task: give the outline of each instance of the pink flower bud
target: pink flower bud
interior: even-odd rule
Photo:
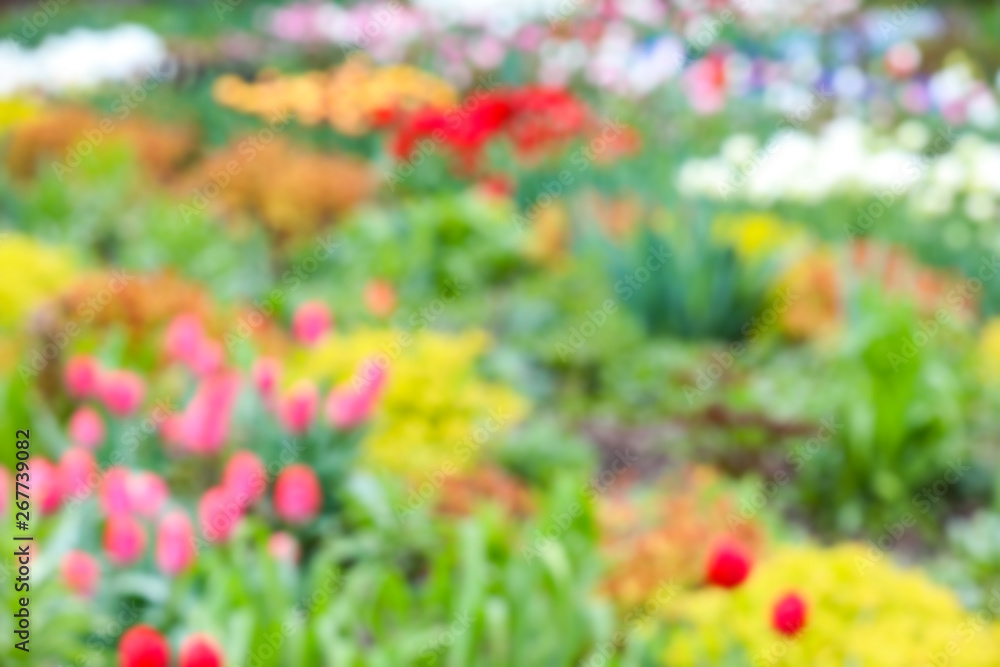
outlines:
[[[273,398],[277,389],[280,379],[282,366],[280,360],[272,357],[260,357],[255,361],[252,371],[252,379],[254,385],[263,398],[268,399]]]
[[[326,418],[331,425],[339,429],[348,429],[353,428],[367,420],[376,407],[386,380],[386,370],[373,361],[369,360],[364,363],[351,381],[332,390],[328,396],[325,407]]]
[[[319,481],[314,471],[309,466],[302,464],[297,464],[286,467],[279,475],[274,486],[274,504],[277,515],[284,520],[290,523],[305,523],[313,519],[318,513],[322,506],[322,494]]]
[[[148,471],[130,472],[126,481],[126,488],[129,510],[147,518],[155,518],[158,514],[169,497],[169,490],[164,480],[154,473]]]
[[[204,634],[194,634],[185,639],[181,647],[179,667],[224,667],[225,659],[223,651],[214,639]]]
[[[141,377],[136,373],[125,370],[116,370],[103,373],[98,386],[98,392],[101,401],[110,412],[119,417],[123,417],[133,414],[141,406],[145,393],[145,385]]]
[[[313,345],[325,335],[332,325],[332,316],[328,307],[320,301],[308,301],[300,306],[293,316],[292,331],[295,338],[305,345]]]
[[[307,431],[315,418],[318,406],[319,398],[318,391],[315,384],[308,380],[300,380],[279,400],[278,411],[278,417],[285,429],[294,434],[302,433]]]
[[[249,451],[242,450],[237,452],[228,460],[223,473],[223,484],[229,491],[232,497],[243,506],[251,505],[261,498],[266,491],[267,483],[267,473],[265,467],[257,455]]]
[[[179,361],[190,364],[195,356],[204,336],[204,332],[201,322],[196,315],[189,313],[177,315],[170,323],[166,331],[164,339],[164,348],[168,358],[174,361]]]
[[[110,561],[115,564],[121,566],[128,565],[138,560],[146,549],[146,535],[142,524],[136,519],[126,514],[117,514],[109,517],[106,523],[104,538],[104,547]]]
[[[100,577],[100,566],[96,559],[88,553],[78,550],[74,550],[65,554],[61,562],[60,570],[63,581],[67,587],[74,593],[81,596],[90,597],[96,592]]]
[[[97,465],[92,453],[87,449],[77,446],[69,449],[62,455],[58,468],[60,486],[63,497],[85,498],[89,496],[92,490],[91,485],[96,485],[98,480],[96,473]]]
[[[104,513],[109,516],[128,513],[132,510],[131,505],[131,498],[129,492],[129,485],[130,471],[124,467],[114,466],[107,470],[101,485],[99,499],[101,507]]]
[[[200,453],[213,453],[222,448],[229,436],[230,421],[239,391],[240,383],[238,374],[234,372],[210,376],[204,379],[179,420],[176,435],[181,445],[189,451]]]
[[[201,531],[206,539],[213,542],[222,542],[228,540],[242,517],[243,509],[232,497],[228,489],[218,485],[206,491],[199,502],[198,509],[198,514]]]
[[[296,539],[288,533],[284,532],[276,532],[269,537],[267,546],[268,552],[275,560],[283,561],[293,564],[298,563],[300,552],[300,548]]]
[[[366,285],[364,292],[364,297],[365,303],[369,311],[378,317],[383,318],[387,317],[394,311],[396,304],[396,294],[394,288],[389,282],[382,280],[373,280]]]
[[[13,486],[10,475],[6,469],[0,466],[0,515],[5,515],[8,507],[8,499],[12,494],[12,488]]]
[[[76,398],[85,398],[91,396],[97,391],[100,374],[100,365],[95,358],[85,355],[77,355],[69,359],[64,370],[64,383],[69,394]]]
[[[168,512],[163,518],[158,525],[155,557],[158,568],[167,575],[174,576],[183,571],[194,562],[196,555],[195,535],[192,524],[186,513],[179,510]]]
[[[60,478],[58,470],[51,462],[41,457],[32,457],[29,463],[28,475],[29,475],[28,485],[30,496],[42,515],[51,514],[58,509],[62,501]]]
[[[70,440],[75,444],[91,449],[95,449],[102,444],[106,436],[105,426],[101,416],[94,408],[84,406],[77,409],[70,418],[68,425],[68,432]]]

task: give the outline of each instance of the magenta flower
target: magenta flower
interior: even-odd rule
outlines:
[[[386,380],[386,370],[371,360],[364,363],[351,382],[332,389],[325,403],[325,415],[330,424],[339,429],[350,429],[366,421],[376,407]]]
[[[180,419],[175,436],[183,447],[191,451],[201,453],[210,453],[218,451],[228,439],[231,417],[239,391],[239,375],[233,372],[216,375],[203,379]]]
[[[89,450],[79,446],[75,446],[67,450],[62,456],[58,464],[59,483],[62,495],[66,497],[75,497],[79,498],[88,497],[91,491],[91,485],[97,485],[97,465],[93,455]]]
[[[289,523],[305,523],[313,519],[319,512],[322,506],[322,494],[319,481],[313,469],[303,464],[296,464],[286,467],[279,475],[275,484],[273,497],[275,510],[278,516]]]
[[[237,451],[228,461],[223,472],[223,486],[227,488],[231,495],[240,505],[245,507],[253,504],[265,494],[267,483],[267,473],[264,465],[256,454],[245,450]]]
[[[272,357],[260,357],[254,363],[251,373],[253,383],[257,390],[265,400],[269,400],[273,398],[277,389],[280,379],[282,366],[280,360]]]
[[[99,363],[95,358],[87,355],[77,355],[69,359],[64,370],[64,383],[69,394],[76,398],[87,398],[96,392],[101,371]]]
[[[164,348],[167,355],[171,360],[190,364],[195,357],[204,336],[203,328],[200,320],[196,315],[189,313],[177,315],[170,323],[166,331],[164,339]]]
[[[91,449],[95,449],[103,443],[106,436],[105,426],[102,417],[93,407],[83,406],[76,410],[70,418],[68,425],[68,434],[71,441],[75,444]]]
[[[34,506],[38,508],[42,515],[51,514],[58,509],[62,501],[62,496],[59,471],[53,464],[43,457],[32,457],[29,463],[29,479],[27,484]]]
[[[179,509],[167,513],[161,520],[158,527],[155,551],[155,557],[158,568],[167,575],[174,576],[183,571],[194,562],[196,555],[196,548],[194,530],[191,522],[187,514]]]
[[[292,331],[295,338],[305,345],[315,345],[328,331],[332,325],[333,319],[329,309],[325,304],[319,301],[308,301],[300,306],[294,314],[292,324]]]
[[[141,523],[136,519],[126,514],[117,514],[109,517],[106,523],[104,538],[104,547],[110,561],[116,565],[123,566],[133,563],[139,559],[145,550],[147,540],[145,531]]]
[[[318,407],[319,398],[318,391],[315,384],[308,380],[301,380],[294,385],[289,390],[280,400],[278,406],[278,417],[285,429],[294,434],[302,433],[308,430],[315,418]]]
[[[213,542],[222,542],[228,540],[242,517],[243,509],[233,498],[229,490],[221,486],[217,486],[206,491],[199,502],[198,509],[198,514],[201,531],[206,539]]]
[[[153,472],[146,471],[130,472],[126,480],[126,488],[129,510],[147,518],[155,518],[159,513],[169,497],[169,490],[164,480]]]
[[[99,502],[104,513],[109,516],[129,513],[131,509],[131,497],[129,491],[129,485],[130,471],[124,467],[114,466],[106,470],[99,494]]]
[[[98,385],[98,392],[100,400],[111,413],[119,417],[126,417],[136,412],[143,402],[145,391],[145,383],[139,375],[131,371],[125,370],[114,370],[103,373]]]
[[[60,571],[63,582],[75,594],[86,597],[92,596],[96,591],[100,577],[100,565],[92,555],[80,550],[74,550],[65,554],[60,565]]]

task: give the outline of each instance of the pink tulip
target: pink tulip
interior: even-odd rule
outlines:
[[[213,542],[220,542],[228,540],[242,516],[242,509],[233,498],[229,490],[224,487],[219,486],[209,489],[202,497],[198,506],[198,513],[201,530],[206,539]]]
[[[227,488],[234,499],[243,507],[251,505],[261,498],[266,491],[267,481],[267,472],[259,457],[252,452],[243,450],[235,453],[226,464],[223,474],[223,486]]]
[[[286,467],[279,475],[274,486],[274,504],[277,515],[289,523],[305,523],[313,519],[322,507],[322,494],[319,481],[313,469],[306,465],[296,464]]]
[[[130,472],[126,482],[126,490],[129,510],[147,518],[155,518],[159,513],[169,497],[169,490],[164,480],[154,473],[148,471]]]
[[[218,341],[207,339],[203,339],[198,345],[190,362],[191,370],[200,377],[209,376],[221,370],[225,359],[225,355],[223,347]]]
[[[76,355],[69,359],[64,370],[64,383],[69,394],[76,398],[85,398],[94,394],[97,390],[101,371],[99,363],[95,358],[85,355]]]
[[[168,326],[164,339],[164,347],[167,355],[171,360],[189,363],[194,359],[204,336],[203,328],[200,320],[195,314],[185,313],[175,317]]]
[[[142,403],[145,393],[145,383],[139,375],[131,371],[125,370],[113,370],[103,374],[99,383],[98,390],[100,400],[111,413],[119,417],[129,416],[138,410]]]
[[[83,447],[76,446],[69,449],[61,457],[58,468],[60,489],[64,497],[84,498],[89,496],[92,490],[91,486],[97,484],[97,465],[92,453]]]
[[[297,540],[291,535],[285,532],[276,532],[269,537],[267,546],[268,552],[275,560],[283,561],[293,564],[298,562],[300,550]]]
[[[126,514],[117,514],[109,517],[106,523],[104,538],[104,547],[110,561],[115,564],[121,566],[129,565],[141,557],[146,547],[146,533],[141,523],[133,517]]]
[[[10,475],[6,469],[0,466],[0,516],[5,515],[7,510],[8,500],[11,496],[13,491],[13,486]]]
[[[331,425],[339,429],[350,429],[366,421],[374,410],[381,395],[386,379],[386,370],[373,361],[366,361],[350,383],[344,384],[333,389],[328,396],[325,407],[326,418]]]
[[[294,337],[305,345],[312,345],[319,341],[332,325],[332,316],[328,307],[320,301],[308,301],[300,306],[293,315],[292,330]]]
[[[43,457],[32,457],[29,463],[29,479],[27,483],[32,504],[37,507],[42,515],[51,514],[58,509],[62,501],[62,497],[59,470],[50,462]]]
[[[77,409],[70,418],[68,425],[68,435],[72,443],[91,449],[95,449],[102,444],[106,436],[105,426],[101,416],[93,407],[84,406]]]
[[[62,578],[66,586],[75,594],[86,597],[92,596],[96,591],[100,578],[100,566],[96,559],[88,553],[78,550],[74,550],[65,554],[61,562],[60,569]]]
[[[225,443],[229,436],[230,421],[240,387],[239,376],[236,372],[205,377],[182,415],[176,435],[182,446],[192,452],[209,453],[218,451]]]
[[[106,515],[111,516],[128,513],[132,511],[129,487],[130,471],[124,467],[114,466],[106,471],[100,490],[99,499],[101,507]]]
[[[285,429],[294,434],[302,433],[308,430],[314,420],[318,407],[319,398],[318,391],[315,384],[308,380],[301,380],[291,387],[287,393],[280,399],[278,407],[278,417]]]
[[[176,509],[166,514],[159,523],[155,553],[156,562],[159,569],[166,574],[174,576],[186,569],[195,560],[196,554],[195,536],[191,521],[186,513]]]
[[[252,371],[252,377],[253,383],[259,393],[266,399],[271,399],[275,394],[280,379],[282,366],[280,360],[272,357],[260,357],[255,361]]]

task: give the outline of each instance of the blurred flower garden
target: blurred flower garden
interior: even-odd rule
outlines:
[[[943,667],[1000,665],[1000,120],[1000,6],[989,2],[818,0],[454,0],[83,2],[3,2],[0,24],[0,415],[5,443],[0,470],[1,665],[161,667],[274,667],[374,665]]]

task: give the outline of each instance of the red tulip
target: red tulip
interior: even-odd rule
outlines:
[[[86,405],[77,409],[70,418],[68,425],[68,436],[73,443],[93,450],[103,443],[106,435],[105,426],[102,418],[96,410]]]
[[[59,470],[45,458],[33,456],[29,462],[29,468],[28,472],[29,478],[27,483],[31,499],[42,515],[50,514],[56,511],[62,502],[62,497]]]
[[[295,338],[305,345],[312,345],[319,341],[332,325],[332,316],[328,307],[320,301],[309,301],[300,305],[294,314],[292,324],[292,331]]]
[[[63,581],[69,589],[78,595],[90,597],[96,590],[100,577],[100,567],[96,559],[85,551],[75,550],[67,553],[62,559],[60,569]]]
[[[752,564],[750,556],[743,546],[735,542],[725,542],[716,547],[709,556],[706,568],[707,572],[706,577],[708,583],[725,588],[734,588],[743,582],[749,574]]]
[[[179,667],[223,667],[225,663],[223,651],[212,638],[204,634],[195,634],[188,637],[181,646]]]
[[[274,491],[274,506],[279,517],[291,523],[304,523],[313,519],[322,507],[322,494],[319,481],[314,471],[308,465],[296,464],[287,467],[280,473],[276,481]]]
[[[204,335],[202,324],[196,315],[188,313],[176,316],[170,323],[166,331],[164,339],[164,346],[167,356],[172,360],[190,364],[194,358]]]
[[[104,546],[110,560],[115,564],[121,566],[129,565],[139,559],[145,550],[146,544],[146,533],[141,523],[131,516],[124,514],[118,514],[109,517],[106,524],[104,536]]]
[[[314,383],[308,380],[301,380],[291,387],[287,393],[279,399],[278,410],[278,417],[285,429],[294,434],[302,433],[308,430],[315,418],[318,406],[319,398],[318,391]]]
[[[94,394],[97,390],[100,373],[100,365],[95,358],[85,355],[77,355],[69,359],[64,370],[64,383],[69,394],[76,398],[85,398]]]
[[[98,392],[100,400],[111,413],[119,417],[129,416],[138,410],[142,403],[145,393],[145,383],[139,375],[131,371],[125,370],[114,370],[103,373],[98,385]]]
[[[244,507],[251,505],[261,498],[266,491],[267,481],[267,472],[259,457],[250,451],[243,450],[235,453],[228,461],[223,473],[223,483],[237,503]]]
[[[242,516],[242,508],[235,502],[230,491],[226,487],[218,486],[207,490],[199,502],[198,509],[198,514],[201,531],[208,541],[219,542],[227,540],[231,535]]]
[[[131,628],[123,635],[118,647],[119,661],[119,667],[169,667],[170,661],[170,649],[166,639],[153,628],[143,625],[138,625]]]
[[[805,600],[795,593],[788,593],[776,602],[773,610],[772,623],[775,630],[782,634],[789,636],[795,635],[804,627],[807,617],[807,606]]]
[[[98,479],[96,474],[97,465],[92,453],[83,447],[76,446],[69,449],[61,457],[58,468],[59,480],[61,491],[64,497],[70,496],[78,498],[84,498],[89,496],[91,492],[91,484],[96,486]]]
[[[178,510],[165,514],[158,527],[155,553],[156,563],[160,570],[169,575],[174,576],[186,569],[196,559],[196,548],[194,531],[190,520],[185,512]]]

